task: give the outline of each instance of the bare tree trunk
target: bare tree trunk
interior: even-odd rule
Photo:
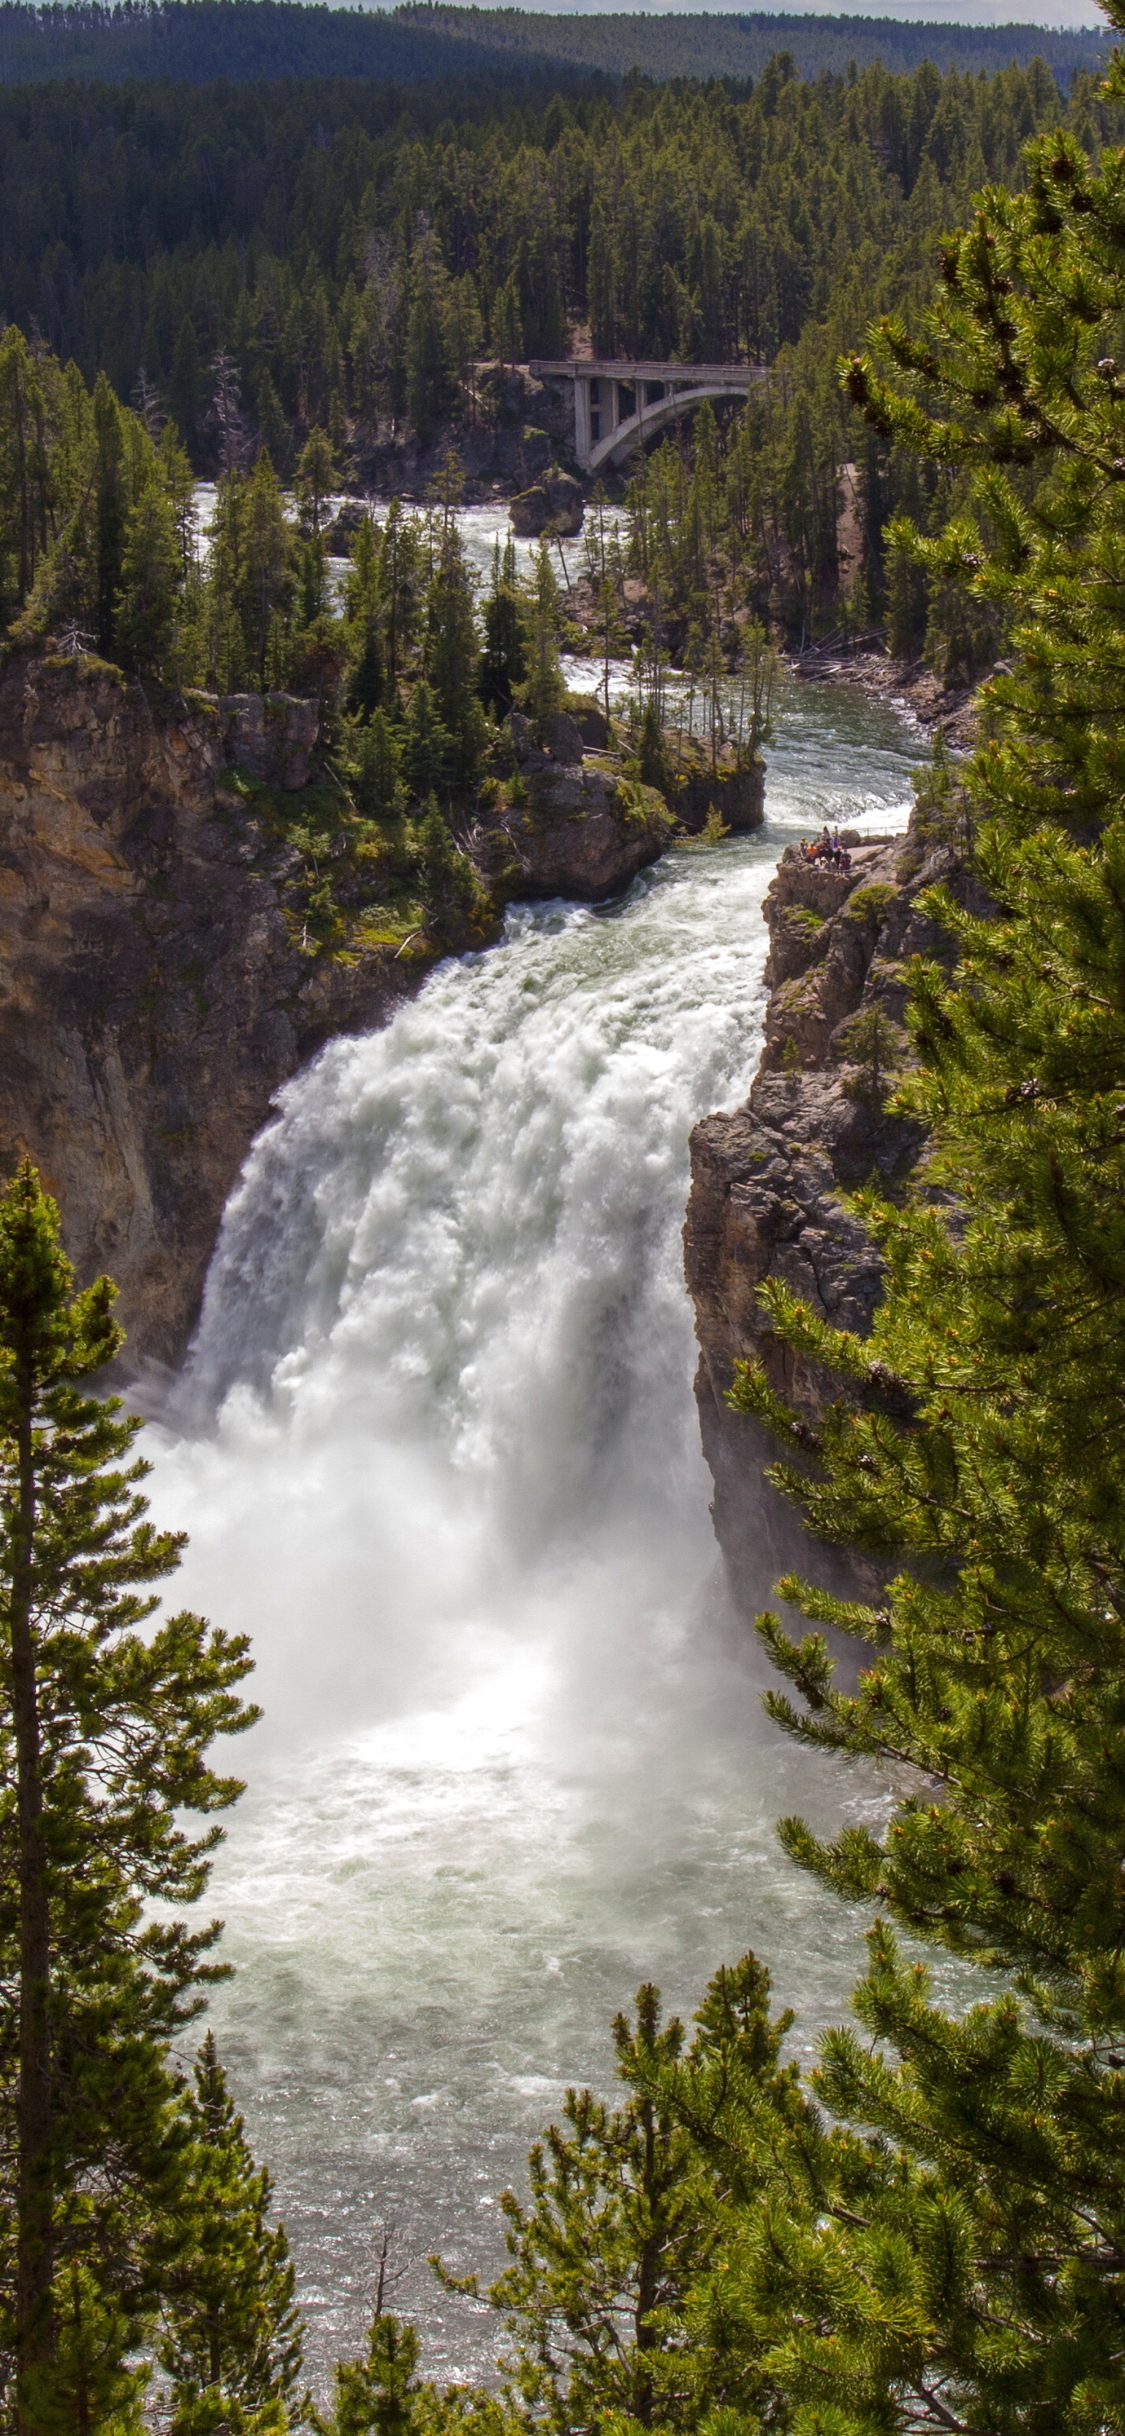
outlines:
[[[27,2372],[49,2360],[52,2351],[53,2197],[51,2174],[50,1949],[47,1871],[43,1834],[38,1692],[32,1617],[36,1485],[32,1431],[34,1393],[29,1362],[19,1362],[19,1495],[11,1533],[10,1645],[16,1746],[20,1882],[20,1993],[18,2127],[18,2209],[16,2323],[17,2374],[22,2388]],[[34,2426],[20,2391],[16,2402],[20,2436],[33,2436]]]

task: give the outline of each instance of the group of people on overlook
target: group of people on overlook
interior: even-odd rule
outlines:
[[[850,855],[842,841],[838,827],[830,831],[825,824],[819,837],[810,843],[804,839],[800,841],[798,850],[801,860],[806,863],[825,863],[835,871],[847,874],[850,870]]]

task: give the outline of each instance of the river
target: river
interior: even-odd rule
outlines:
[[[286,1089],[227,1209],[195,1348],[168,1414],[146,1432],[156,1513],[192,1535],[176,1596],[253,1635],[265,1719],[237,1752],[250,1784],[214,1873],[233,1978],[215,1997],[212,2016],[257,2153],[271,2166],[297,2262],[314,2382],[361,2341],[384,2224],[431,2372],[443,2378],[488,2370],[498,2333],[486,2312],[437,2288],[426,2254],[489,2274],[502,2259],[497,2199],[571,2080],[610,2085],[609,2021],[645,1976],[690,2008],[714,1966],[754,1944],[799,2012],[799,2050],[846,2004],[863,1924],[814,1889],[780,1854],[772,1821],[798,1805],[821,1821],[878,1804],[877,1787],[829,1778],[761,1716],[762,1663],[726,1609],[691,1392],[694,1342],[679,1260],[690,1124],[745,1095],[759,1050],[765,943],[762,898],[785,840],[828,819],[880,832],[903,825],[918,742],[893,710],[841,689],[792,684],[782,697],[762,832],[703,851],[673,851],[611,908],[514,908],[498,949],[442,965],[386,1031],[333,1044]]]

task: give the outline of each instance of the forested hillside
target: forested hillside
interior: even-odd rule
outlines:
[[[947,71],[993,72],[1011,64],[1026,65],[1037,55],[1047,60],[1065,91],[1075,70],[1093,70],[1108,50],[1101,30],[1053,31],[1031,23],[988,26],[903,21],[874,15],[802,16],[762,13],[634,16],[613,12],[563,14],[426,4],[426,0],[407,0],[394,14],[402,22],[460,36],[465,42],[494,44],[512,55],[539,56],[618,74],[635,69],[658,81],[676,77],[745,79],[759,76],[776,50],[788,49],[800,77],[812,79],[877,62],[894,74],[909,73],[927,60]]]
[[[830,364],[839,345],[859,342],[871,310],[908,304],[928,276],[935,240],[986,178],[1018,179],[1020,147],[1035,129],[1063,120],[1092,152],[1115,131],[1118,112],[1083,75],[1065,103],[1041,62],[983,79],[923,67],[899,79],[878,68],[803,84],[781,54],[748,95],[711,87],[560,90],[542,107],[531,94],[417,93],[407,106],[393,87],[339,81],[260,87],[19,88],[0,95],[0,310],[91,377],[102,369],[125,398],[143,381],[175,420],[194,463],[215,462],[215,358],[230,356],[242,411],[285,469],[290,437],[321,421],[341,445],[360,427],[452,420],[474,413],[468,367],[481,356],[557,355],[583,325],[601,351],[772,361],[796,346]]]
[[[760,74],[775,49],[788,46],[801,76],[845,72],[853,59],[860,68],[876,60],[895,73],[908,72],[929,58],[943,69],[988,71],[1044,55],[1064,89],[1076,69],[1094,70],[1106,47],[1099,32],[1055,32],[1027,25],[981,27],[916,24],[862,17],[543,15],[516,10],[485,10],[407,5],[388,12],[300,5],[300,0],[126,0],[121,6],[4,0],[0,10],[0,84],[54,79],[112,82],[174,78],[196,83],[320,76],[374,76],[407,82],[497,75],[496,49],[507,53],[506,71],[529,70],[599,69],[614,79],[636,69],[659,81],[673,76],[749,78]]]

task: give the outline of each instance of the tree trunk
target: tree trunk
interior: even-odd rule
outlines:
[[[36,1661],[32,1627],[33,1555],[36,1514],[36,1484],[32,1425],[34,1390],[30,1363],[19,1363],[19,1493],[11,1534],[10,1644],[17,1765],[20,1890],[20,2010],[19,2033],[17,2290],[16,2295],[17,2411],[20,2436],[32,2436],[35,2425],[26,2411],[22,2390],[27,2371],[49,2360],[52,2351],[53,2195],[50,2162],[51,2107],[49,1906],[43,1827]]]

